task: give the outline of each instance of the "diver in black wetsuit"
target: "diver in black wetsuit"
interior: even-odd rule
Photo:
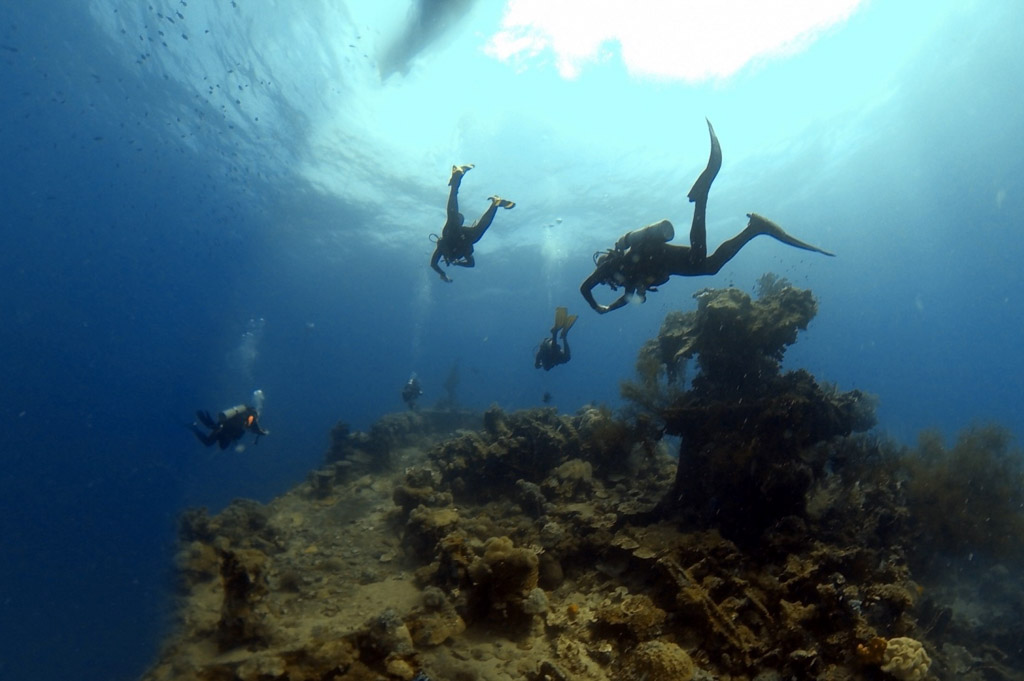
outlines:
[[[446,266],[474,267],[473,246],[481,238],[490,225],[498,207],[510,209],[516,206],[514,202],[495,196],[490,197],[491,205],[483,214],[476,223],[469,227],[464,227],[464,217],[458,210],[458,191],[464,174],[475,166],[470,165],[454,166],[449,184],[450,190],[447,206],[447,218],[440,237],[431,234],[436,246],[430,262],[431,268],[438,272],[442,280],[449,283],[452,281],[439,266],[439,261],[443,258]]]
[[[567,363],[571,358],[571,352],[567,340],[567,334],[577,319],[577,315],[568,315],[566,307],[556,307],[555,323],[551,330],[551,337],[543,340],[538,349],[535,359],[535,368],[543,368],[546,372],[557,365]],[[561,330],[562,348],[558,343],[558,334]]]
[[[256,433],[254,444],[258,443],[260,436],[268,435],[269,431],[264,430],[259,424],[259,415],[256,408],[245,404],[241,404],[218,413],[216,422],[204,409],[196,412],[197,418],[211,432],[205,433],[200,430],[197,423],[191,424],[191,429],[199,441],[208,447],[216,443],[221,449],[225,449],[244,435],[247,430]]]
[[[714,275],[752,239],[759,235],[768,235],[788,245],[830,256],[834,254],[794,238],[773,222],[755,213],[748,214],[749,223],[743,231],[720,245],[713,254],[707,257],[706,236],[706,208],[711,185],[721,167],[722,157],[720,145],[710,121],[707,121],[712,145],[707,166],[688,193],[689,200],[695,204],[688,247],[666,243],[674,237],[674,228],[667,219],[626,234],[619,239],[614,248],[595,255],[595,270],[581,285],[581,293],[591,307],[602,314],[622,307],[635,297],[644,302],[647,291],[655,291],[672,276],[693,276]],[[609,305],[597,304],[592,289],[601,284],[608,285],[613,291],[622,286],[624,293]]]
[[[419,380],[414,372],[404,386],[401,392],[402,399],[410,410],[416,409],[416,402],[423,392]]]

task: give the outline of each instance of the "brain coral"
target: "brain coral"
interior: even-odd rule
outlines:
[[[638,645],[626,661],[626,678],[631,680],[658,681],[691,681],[695,672],[695,665],[687,652],[674,643],[656,640],[652,640]]]
[[[920,641],[906,637],[897,637],[888,640],[883,657],[882,670],[890,674],[901,681],[920,681],[925,678],[930,667],[931,660],[925,651]]]

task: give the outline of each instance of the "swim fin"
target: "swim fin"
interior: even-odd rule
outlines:
[[[721,167],[722,161],[722,154],[719,141],[710,121],[706,119],[711,140],[711,149],[708,164],[688,193],[688,199],[692,202],[702,199],[706,201],[710,190],[711,185]]]
[[[572,327],[576,321],[579,316],[574,314],[567,316],[563,323],[561,336],[563,340],[564,340],[568,332]]]
[[[202,424],[208,428],[213,429],[217,427],[217,423],[211,417],[208,412],[201,410],[197,410],[196,415],[198,419]]]
[[[463,175],[470,170],[475,167],[474,164],[467,164],[459,166],[452,165],[452,175],[448,186],[453,186],[457,181],[460,182]]]
[[[551,330],[552,335],[564,327],[567,312],[567,308],[559,306],[555,311],[555,319],[554,324]]]
[[[794,247],[823,254],[835,258],[835,254],[810,244],[797,239],[788,234],[777,224],[755,213],[747,214],[750,221],[748,225],[748,229],[754,229],[757,234],[763,234],[771,236],[781,242]]]
[[[509,209],[514,208],[515,202],[500,197],[496,195],[490,197],[490,200],[498,207]]]

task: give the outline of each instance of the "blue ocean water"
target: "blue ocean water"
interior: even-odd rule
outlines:
[[[637,350],[671,309],[693,308],[692,294],[708,285],[752,288],[770,270],[817,294],[821,312],[785,360],[845,389],[858,388],[879,395],[879,431],[909,444],[927,427],[951,436],[967,424],[993,421],[1024,432],[1024,359],[1021,354],[1024,179],[1024,51],[1015,28],[1024,24],[1024,7],[1015,1],[870,3],[801,52],[752,66],[729,79],[696,84],[638,77],[612,55],[569,81],[542,63],[527,69],[495,59],[481,48],[502,17],[502,5],[481,3],[406,3],[55,0],[0,4],[0,316],[0,495],[1,675],[5,678],[131,679],[141,674],[173,622],[173,553],[178,512],[191,505],[219,509],[236,496],[267,500],[304,478],[321,460],[331,426],[340,418],[362,429],[386,412],[403,409],[399,389],[415,371],[431,403],[456,367],[459,401],[469,408],[537,406],[546,391],[563,411],[594,401],[617,406],[619,381],[631,377]],[[739,231],[749,210],[768,215],[797,236],[837,252],[834,260],[759,238],[715,277],[672,281],[642,304],[600,317],[585,307],[577,288],[592,268],[591,254],[629,230],[668,216],[682,242],[692,212],[684,194],[708,158],[705,115],[714,122],[725,156],[709,207],[710,248]],[[475,162],[461,189],[462,210],[472,220],[495,192],[518,202],[500,214],[477,250],[477,266],[444,285],[429,268],[430,233],[441,230],[451,164]],[[264,390],[266,438],[242,452],[203,449],[185,428],[197,407],[216,411],[246,399],[255,388]],[[533,353],[558,304],[578,314],[571,363],[547,373],[533,370]]]

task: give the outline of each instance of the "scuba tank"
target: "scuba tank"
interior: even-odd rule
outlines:
[[[674,236],[674,226],[667,219],[627,233],[616,242],[615,249],[623,252],[629,248],[638,246],[645,243],[658,242],[664,243],[670,241]]]
[[[219,422],[224,423],[237,416],[247,411],[250,407],[244,404],[240,404],[218,413],[218,418]]]

